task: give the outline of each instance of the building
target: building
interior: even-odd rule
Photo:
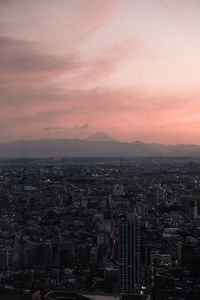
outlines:
[[[0,294],[0,300],[38,300],[42,299],[40,297],[40,291],[36,291],[35,293],[31,295],[17,294]]]
[[[119,272],[119,276],[120,294],[138,294],[140,291],[140,229],[138,217],[133,214],[128,214],[123,217],[121,217],[119,221],[118,242],[118,254]]]

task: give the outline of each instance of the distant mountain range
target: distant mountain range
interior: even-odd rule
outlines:
[[[0,158],[38,158],[61,157],[120,157],[149,156],[190,157],[200,157],[200,146],[196,145],[185,145],[181,144],[177,145],[149,144],[138,141],[130,143],[120,142],[115,140],[107,134],[101,133],[96,133],[84,140],[78,139],[47,139],[28,141],[18,141],[0,144]]]

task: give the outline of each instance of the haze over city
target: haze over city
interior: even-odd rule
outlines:
[[[199,0],[69,0],[46,1],[35,0],[0,0],[0,143],[23,139],[28,140],[52,138],[85,138],[98,131],[105,132],[117,140],[130,142],[138,140],[148,143],[180,144],[199,144],[200,116],[199,86],[200,54],[200,25],[199,16],[200,4]]]

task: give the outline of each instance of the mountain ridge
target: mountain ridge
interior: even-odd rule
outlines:
[[[187,145],[183,144],[175,145],[168,145],[152,143],[150,144],[137,141],[129,143],[127,142],[120,142],[115,140],[103,141],[91,141],[80,139],[40,139],[38,140],[19,140],[0,144],[0,158],[38,158],[61,157],[128,157],[141,156],[146,157],[151,156],[173,156],[200,157],[200,145]]]
[[[88,141],[102,142],[109,141],[118,141],[106,133],[104,132],[96,132],[86,138],[85,140]]]

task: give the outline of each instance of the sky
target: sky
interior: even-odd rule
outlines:
[[[200,20],[199,16],[200,0],[5,0],[0,0],[0,143],[17,140],[30,140],[48,138],[85,138],[95,132],[103,131],[120,141],[132,142],[138,140],[149,143],[180,144],[200,144]]]

